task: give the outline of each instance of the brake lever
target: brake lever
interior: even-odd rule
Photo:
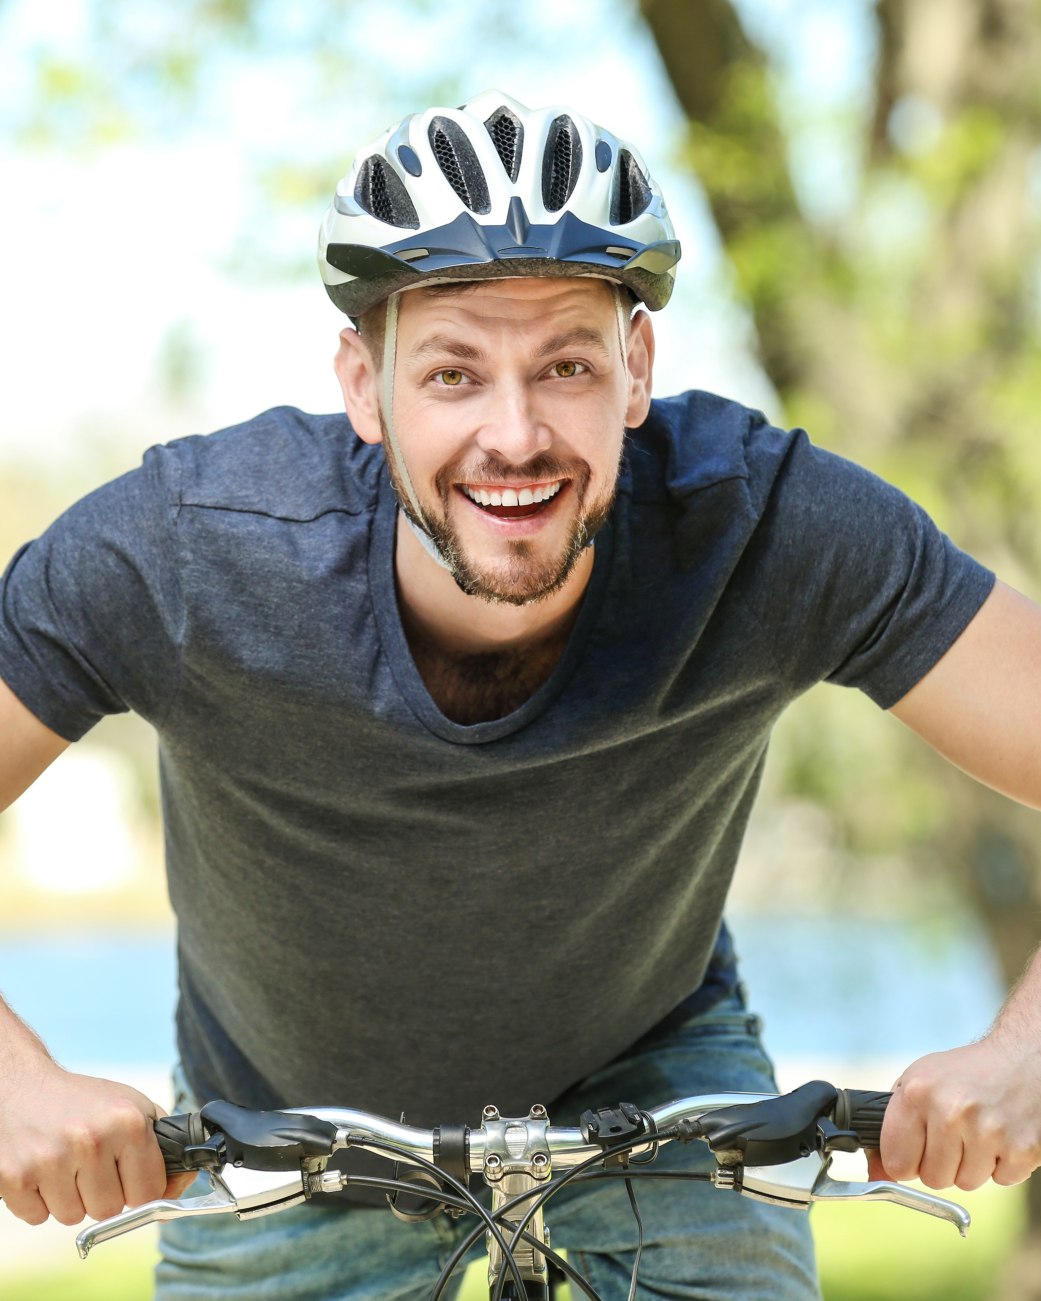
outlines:
[[[931,1193],[892,1181],[841,1181],[832,1179],[828,1172],[832,1159],[815,1153],[783,1165],[752,1167],[720,1165],[712,1178],[717,1187],[732,1188],[753,1199],[772,1204],[807,1210],[813,1202],[866,1199],[887,1201],[946,1220],[956,1226],[962,1237],[966,1236],[971,1220],[969,1212],[959,1205]]]
[[[85,1259],[93,1246],[149,1224],[194,1216],[234,1213],[239,1219],[246,1220],[277,1212],[301,1203],[314,1193],[339,1191],[342,1186],[341,1174],[335,1171],[306,1174],[302,1172],[262,1172],[227,1165],[221,1174],[203,1170],[197,1178],[209,1185],[208,1191],[195,1196],[173,1199],[159,1199],[125,1211],[89,1226],[76,1237],[76,1244],[80,1257]]]
[[[124,1211],[91,1225],[77,1235],[76,1246],[81,1259],[85,1259],[95,1245],[147,1225],[188,1216],[227,1213],[237,1210],[237,1201],[220,1176],[206,1171],[201,1177],[210,1183],[210,1191],[196,1197],[176,1199],[158,1199]]]
[[[966,1236],[971,1223],[971,1216],[964,1207],[934,1194],[892,1181],[879,1180],[862,1182],[833,1180],[824,1167],[811,1195],[813,1201],[846,1200],[865,1198],[887,1201],[943,1219],[955,1225],[962,1237]]]

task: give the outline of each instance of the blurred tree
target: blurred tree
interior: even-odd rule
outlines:
[[[1041,5],[1035,0],[876,0],[874,84],[849,142],[858,167],[849,203],[819,205],[801,189],[793,155],[798,123],[786,114],[772,53],[750,37],[739,5],[723,0],[640,0],[678,99],[688,118],[686,153],[705,190],[740,292],[753,316],[762,362],[793,422],[807,425],[817,438],[877,469],[915,495],[961,543],[1028,588],[1041,572],[1041,533],[1035,523],[1041,492],[1041,458],[1035,428],[1041,403],[1039,176],[1041,172]],[[1041,900],[1041,829],[1036,818],[950,774],[938,774],[947,797],[917,821],[911,803],[923,793],[914,771],[928,762],[917,745],[893,745],[876,752],[870,799],[847,764],[832,765],[834,741],[810,720],[830,703],[819,692],[796,732],[788,732],[783,789],[825,798],[849,845],[878,846],[879,816],[891,835],[917,826],[919,856],[959,864],[969,895],[985,920],[1009,981],[1015,981],[1036,944]],[[1041,1273],[1035,1266],[1001,1282],[1002,1299],[1041,1297]],[[1030,1182],[1032,1247],[1041,1253],[1041,1180]],[[863,856],[850,869],[864,875]]]

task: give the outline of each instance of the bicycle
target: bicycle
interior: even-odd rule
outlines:
[[[629,1103],[584,1112],[578,1127],[552,1127],[545,1106],[533,1105],[526,1117],[502,1117],[494,1106],[485,1107],[479,1128],[448,1124],[424,1130],[363,1111],[334,1108],[255,1112],[224,1101],[209,1102],[198,1112],[162,1118],[155,1126],[169,1175],[196,1171],[209,1190],[197,1196],[153,1201],[87,1227],[75,1240],[82,1258],[97,1244],[144,1225],[185,1216],[235,1213],[241,1220],[278,1211],[350,1185],[383,1190],[394,1213],[404,1220],[473,1213],[480,1223],[461,1242],[435,1284],[429,1301],[438,1300],[465,1256],[484,1233],[487,1244],[489,1301],[549,1301],[552,1277],[566,1277],[579,1294],[600,1301],[593,1289],[551,1246],[543,1208],[557,1190],[574,1180],[617,1178],[625,1179],[639,1234],[629,1296],[635,1298],[643,1231],[632,1181],[644,1177],[698,1178],[725,1193],[807,1210],[813,1202],[863,1199],[886,1200],[948,1220],[965,1236],[971,1219],[963,1207],[930,1193],[888,1181],[855,1182],[835,1180],[828,1173],[834,1153],[877,1147],[889,1094],[837,1088],[815,1080],[785,1095],[721,1093],[675,1100],[645,1111]],[[647,1170],[663,1144],[696,1140],[707,1143],[717,1161],[713,1173]],[[327,1169],[333,1153],[351,1148],[374,1152],[410,1168],[389,1178]],[[490,1210],[469,1190],[471,1176],[479,1176],[492,1193]],[[401,1194],[419,1195],[426,1204],[407,1211],[398,1202]],[[273,1176],[258,1185],[256,1172]]]

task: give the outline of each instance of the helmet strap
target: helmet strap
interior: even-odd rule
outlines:
[[[454,572],[433,539],[412,517],[409,513],[402,511],[407,524],[422,548],[430,558],[441,567],[450,573]]]
[[[615,302],[616,316],[622,364],[627,390],[630,382],[630,373],[628,363],[627,340],[627,332],[630,319],[623,304],[624,291],[616,286],[613,294]]]
[[[395,464],[411,510],[404,513],[411,530],[427,554],[444,569],[451,571],[450,566],[427,531],[419,522],[424,516],[396,435],[394,415],[394,399],[399,297],[393,293],[386,301],[383,365],[383,417]]]

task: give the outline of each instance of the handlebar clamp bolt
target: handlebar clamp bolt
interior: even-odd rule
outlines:
[[[500,1114],[497,1107],[493,1104],[484,1106],[482,1114],[483,1119],[487,1121],[499,1119]]]
[[[532,1119],[541,1119],[546,1117],[547,1113],[546,1107],[542,1104],[533,1104],[530,1109],[529,1116]]]

